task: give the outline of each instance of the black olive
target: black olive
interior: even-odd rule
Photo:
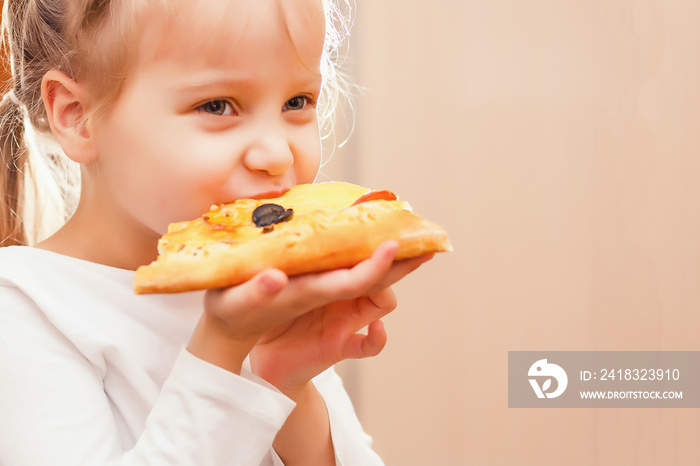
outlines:
[[[270,227],[271,225],[290,220],[293,215],[293,209],[288,209],[276,204],[264,204],[254,209],[252,219],[256,226],[261,227]]]

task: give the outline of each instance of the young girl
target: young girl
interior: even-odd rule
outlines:
[[[3,14],[11,55],[13,83],[2,102],[1,183],[4,196],[0,221],[0,289],[0,463],[10,466],[189,465],[370,465],[382,463],[372,451],[332,364],[342,360],[377,355],[387,340],[380,319],[396,306],[390,286],[428,258],[394,262],[395,242],[383,243],[371,258],[350,269],[290,278],[278,270],[266,270],[241,286],[199,293],[137,296],[132,292],[133,269],[154,259],[157,240],[171,222],[197,217],[212,204],[284,191],[295,184],[313,181],[321,160],[317,101],[332,95],[333,70],[328,61],[338,43],[332,20],[337,7],[321,0],[223,0],[200,2],[185,0],[6,0]],[[51,146],[53,140],[80,169],[80,196],[74,213],[59,231],[33,245],[43,221],[62,209],[41,207],[43,180],[50,167],[70,183],[70,176],[54,167],[63,163]],[[70,205],[70,191],[63,189],[63,196]]]

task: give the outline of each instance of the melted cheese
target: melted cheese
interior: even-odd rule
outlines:
[[[194,254],[212,244],[224,244],[235,245],[269,233],[263,233],[263,229],[256,226],[252,220],[252,213],[259,206],[265,204],[276,204],[295,211],[292,220],[275,225],[273,231],[282,231],[302,225],[309,225],[315,229],[330,220],[330,217],[351,207],[355,201],[370,191],[366,188],[349,183],[339,182],[297,185],[280,197],[260,200],[252,199],[242,199],[220,206],[212,206],[211,210],[196,220],[176,223],[169,226],[168,232],[159,242],[159,252],[181,252]],[[395,201],[370,201],[385,203],[390,209],[411,209],[406,203]]]

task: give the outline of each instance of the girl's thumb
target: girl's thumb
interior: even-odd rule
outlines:
[[[205,296],[205,307],[210,310],[220,310],[216,313],[222,312],[225,315],[232,310],[245,310],[249,311],[266,306],[273,300],[275,296],[285,288],[289,280],[285,273],[277,269],[267,269],[259,273],[246,282],[236,286],[208,291]]]
[[[288,284],[288,278],[285,273],[277,269],[268,269],[258,274],[252,279],[263,293],[271,295],[275,295],[281,291]]]

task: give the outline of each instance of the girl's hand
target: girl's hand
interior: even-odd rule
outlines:
[[[305,289],[316,287],[333,298],[262,336],[251,353],[251,362],[254,372],[274,385],[283,392],[289,394],[301,389],[314,377],[340,361],[351,358],[358,359],[377,355],[383,348],[387,339],[381,318],[395,309],[397,303],[391,285],[415,269],[433,256],[393,262],[396,251],[396,243],[388,242],[381,245],[370,258],[351,269],[341,269],[326,273],[321,276],[303,276],[291,280],[290,287]],[[366,334],[357,333],[366,326]]]
[[[396,241],[387,241],[378,247],[373,256],[352,268],[288,278],[282,271],[273,269],[262,272],[246,283],[235,287],[208,291],[205,298],[205,311],[187,348],[195,355],[234,372],[239,372],[242,362],[254,346],[258,345],[251,357],[254,371],[286,393],[300,388],[314,376],[341,360],[375,355],[383,348],[386,338],[380,319],[395,307],[395,298],[388,287],[415,269],[432,256],[393,262],[397,247]],[[369,325],[367,335],[356,334],[357,330]]]
[[[254,372],[274,385],[283,392],[294,398],[293,394],[302,389],[311,379],[336,363],[349,358],[358,359],[377,355],[384,347],[387,337],[380,319],[395,308],[397,302],[391,288],[386,288],[377,294],[333,302],[308,312],[290,322],[285,324],[263,336],[251,352],[251,362]],[[366,335],[357,332],[367,326]]]
[[[205,298],[205,311],[193,335],[188,348],[194,355],[232,371],[239,372],[244,359],[250,353],[253,370],[296,402],[296,406],[272,443],[285,464],[334,464],[334,451],[327,412],[323,399],[310,380],[340,360],[376,355],[384,347],[386,336],[380,318],[395,308],[396,300],[389,287],[433,256],[393,262],[398,246],[395,241],[388,241],[379,246],[371,257],[352,268],[289,278],[279,270],[266,270],[240,286],[208,291]],[[367,336],[356,333],[364,327],[368,328]]]

